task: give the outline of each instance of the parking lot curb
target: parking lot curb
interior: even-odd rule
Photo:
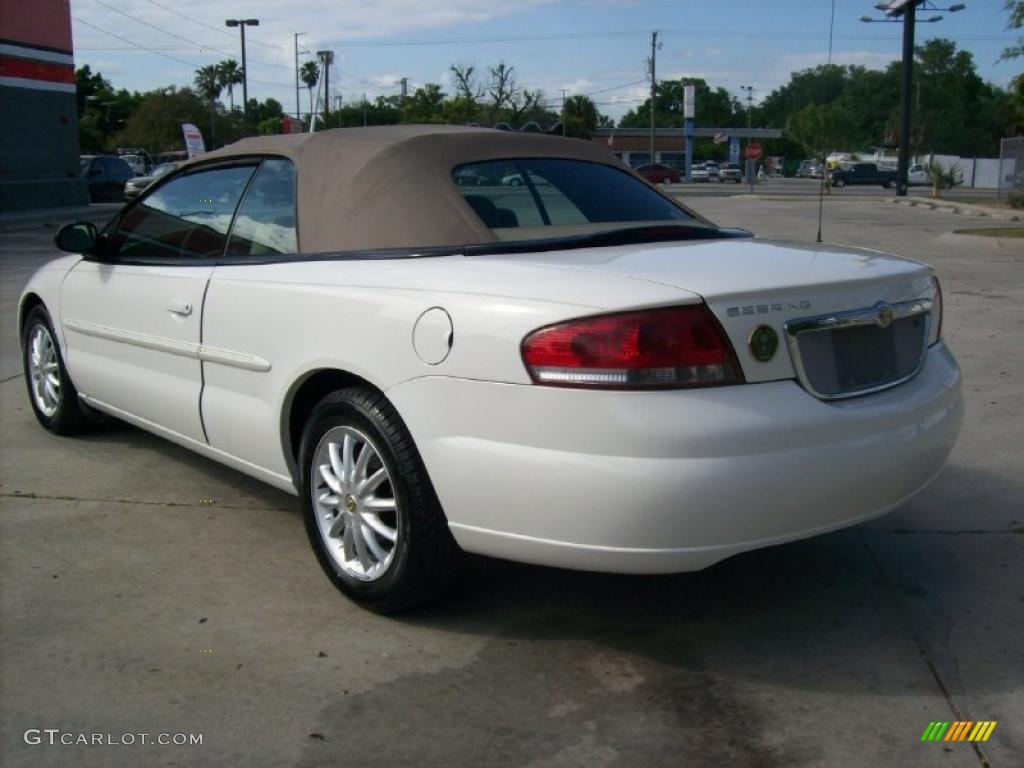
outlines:
[[[886,198],[888,202],[902,205],[926,207],[931,210],[946,210],[955,214],[985,218],[990,218],[1005,221],[1024,221],[1024,213],[1019,213],[1012,210],[1003,210],[976,205],[939,199],[913,196],[903,198],[898,197]]]

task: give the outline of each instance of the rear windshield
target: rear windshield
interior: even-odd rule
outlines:
[[[629,173],[610,166],[578,160],[537,158],[490,161],[461,165],[452,170],[452,178],[457,188],[482,221],[502,240],[524,240],[588,234],[647,225],[668,224],[707,225],[681,206],[675,204]]]

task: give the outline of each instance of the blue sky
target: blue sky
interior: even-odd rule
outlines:
[[[514,67],[520,86],[542,89],[552,103],[560,100],[562,92],[592,94],[602,111],[616,118],[643,100],[648,86],[644,82],[651,31],[660,30],[664,44],[658,54],[658,79],[697,75],[740,96],[739,85],[754,85],[755,101],[788,80],[789,73],[826,61],[831,0],[500,0],[249,0],[208,0],[196,4],[162,0],[71,0],[76,63],[101,71],[115,86],[143,90],[169,84],[190,85],[195,67],[240,54],[237,31],[223,28],[223,19],[242,15],[259,18],[262,24],[248,35],[250,97],[277,97],[290,112],[295,110],[293,32],[306,32],[299,45],[306,50],[334,49],[331,88],[348,100],[398,92],[398,78],[408,76],[411,89],[425,82],[439,82],[450,92],[449,64],[474,64],[479,72],[501,61]],[[967,9],[933,24],[918,25],[918,41],[943,35],[972,53],[983,77],[1005,87],[1024,67],[1020,61],[997,63],[999,52],[1016,38],[1007,30],[1003,0],[968,0]],[[877,15],[870,0],[837,0],[833,62],[880,67],[900,55],[900,27],[896,24],[863,24],[861,15]],[[309,105],[305,89],[301,104]]]

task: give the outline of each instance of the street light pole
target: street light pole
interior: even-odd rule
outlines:
[[[295,87],[296,109],[295,118],[301,120],[300,91],[299,55],[298,42],[298,38],[307,33],[294,33],[295,69]]]
[[[752,93],[755,86],[741,85],[740,89],[746,91],[748,122],[748,134],[745,146],[749,146],[751,142],[750,131],[752,127]],[[747,159],[745,161],[745,169],[750,187],[751,194],[753,193],[754,175],[754,167],[755,161]]]
[[[902,62],[900,100],[900,120],[898,142],[897,185],[896,196],[908,196],[908,176],[910,153],[910,127],[911,95],[914,61],[914,43],[916,3],[912,2],[907,5],[903,13]]]
[[[249,126],[248,113],[247,82],[246,47],[245,40],[245,26],[259,26],[259,19],[229,19],[224,21],[227,27],[239,27],[241,35],[241,51],[243,82],[243,125],[247,131]]]
[[[911,93],[913,80],[915,27],[917,9],[955,13],[965,9],[965,4],[957,3],[945,8],[936,7],[931,0],[888,0],[888,2],[879,2],[874,5],[876,9],[884,12],[887,18],[880,19],[867,16],[860,17],[860,21],[867,23],[886,22],[903,22],[900,103],[900,121],[898,133],[897,196],[908,196],[908,173],[910,162],[910,141]],[[942,15],[935,15],[920,20],[931,24],[942,20]]]

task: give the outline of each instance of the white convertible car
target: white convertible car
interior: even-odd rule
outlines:
[[[61,435],[89,425],[99,413],[125,420],[299,496],[311,542],[324,571],[345,594],[378,611],[394,611],[422,602],[449,580],[461,551],[568,568],[633,573],[697,570],[739,552],[846,527],[894,509],[929,483],[946,462],[963,418],[959,371],[941,336],[941,293],[930,267],[878,252],[756,240],[743,231],[720,229],[632,173],[596,143],[470,128],[405,126],[247,139],[196,159],[155,183],[102,230],[81,222],[61,229],[56,245],[70,254],[40,267],[22,295],[19,318],[29,399],[41,425]]]

